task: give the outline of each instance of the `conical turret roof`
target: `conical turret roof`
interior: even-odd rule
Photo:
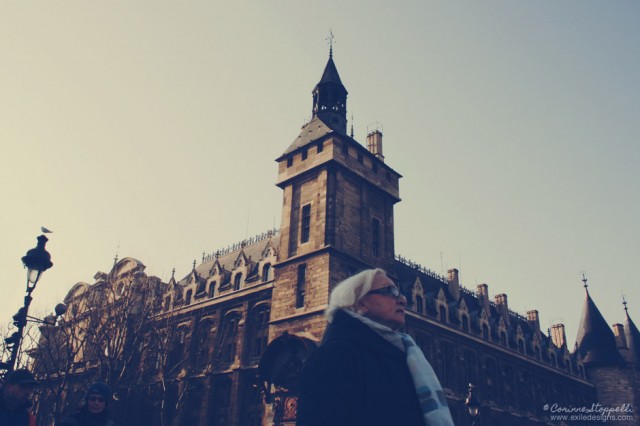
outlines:
[[[640,366],[640,332],[635,324],[629,315],[625,304],[626,317],[625,328],[625,335],[627,343],[630,353],[632,362],[637,366]]]
[[[615,337],[613,332],[593,301],[585,285],[586,297],[576,341],[578,348],[578,352],[582,356],[584,364],[588,366],[601,366],[620,365],[624,363],[623,359],[617,349]]]

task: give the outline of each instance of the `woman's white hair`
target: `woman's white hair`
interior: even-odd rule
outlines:
[[[328,322],[332,322],[335,312],[339,309],[345,309],[356,312],[358,303],[371,289],[375,277],[379,274],[387,275],[383,269],[377,268],[375,269],[368,269],[348,278],[336,285],[331,293],[328,307],[325,313]]]

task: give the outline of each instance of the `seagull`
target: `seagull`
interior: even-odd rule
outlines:
[[[45,227],[41,227],[41,231],[44,233],[52,233],[54,232],[50,230]]]

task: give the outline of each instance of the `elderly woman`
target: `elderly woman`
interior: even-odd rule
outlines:
[[[392,280],[380,268],[364,271],[338,284],[332,292],[326,315],[329,323],[320,346],[310,358],[303,371],[298,406],[297,426],[452,426],[453,422],[442,389],[432,368],[410,336],[398,331],[404,324],[406,300]]]

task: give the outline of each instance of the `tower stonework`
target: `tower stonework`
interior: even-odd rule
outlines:
[[[283,191],[283,205],[278,262],[274,267],[276,284],[273,293],[270,340],[285,332],[298,334],[307,333],[318,341],[326,325],[323,314],[328,302],[330,292],[334,285],[363,268],[380,267],[392,272],[394,264],[394,236],[393,205],[399,201],[399,174],[384,163],[382,159],[347,135],[343,120],[346,106],[346,91],[342,85],[331,56],[321,81],[314,90],[314,114],[312,120],[303,127],[299,136],[278,159],[278,175],[277,184]],[[326,92],[331,93],[330,100],[337,105],[334,109],[320,103]]]

